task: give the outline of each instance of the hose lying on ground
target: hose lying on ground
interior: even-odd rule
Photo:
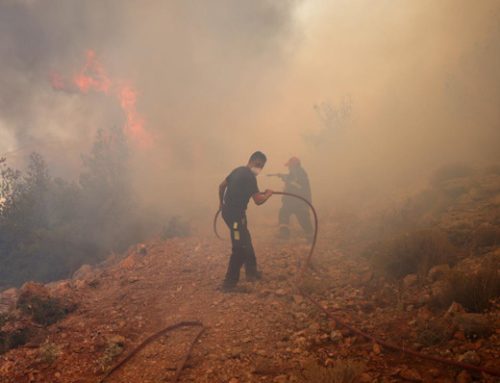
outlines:
[[[101,379],[99,383],[104,383],[106,379],[107,379],[140,351],[149,344],[167,333],[182,327],[200,327],[200,329],[192,341],[185,355],[178,366],[173,381],[174,383],[178,381],[180,375],[190,355],[195,343],[201,336],[205,329],[204,325],[198,321],[183,321],[167,327],[157,332],[146,339],[137,346],[124,358],[107,372],[105,376]]]
[[[316,211],[313,205],[306,199],[298,195],[292,193],[275,191],[273,194],[293,197],[301,200],[309,206],[313,214],[314,220],[314,234],[310,249],[306,260],[302,266],[296,286],[301,295],[317,307],[331,319],[341,326],[346,328],[352,332],[384,347],[390,349],[397,351],[422,359],[430,360],[449,365],[472,371],[489,374],[495,376],[500,376],[500,371],[485,367],[471,365],[448,359],[426,354],[390,343],[364,332],[344,321],[339,319],[326,309],[316,300],[309,294],[305,293],[301,288],[301,284],[306,271],[309,267],[316,244],[318,231],[318,220]],[[217,220],[221,210],[218,210],[214,218],[213,227],[216,235],[219,239],[223,238],[217,233]]]

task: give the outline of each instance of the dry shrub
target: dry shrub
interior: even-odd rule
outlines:
[[[9,350],[25,344],[28,340],[31,334],[29,328],[21,328],[15,330],[12,332],[6,332],[0,331],[0,354],[8,351]]]
[[[380,242],[373,247],[371,254],[371,259],[375,268],[380,270],[388,276],[395,278],[401,278],[409,274],[417,273],[421,277],[426,276],[430,268],[438,264],[453,263],[457,256],[457,250],[450,242],[446,234],[439,230],[420,230],[401,235],[389,240]]]
[[[452,329],[446,322],[433,320],[424,323],[420,325],[417,330],[417,341],[421,344],[427,347],[441,344],[451,339],[452,333]]]
[[[41,362],[49,364],[51,364],[58,358],[61,353],[61,351],[59,347],[55,344],[50,342],[46,342],[39,348],[38,353],[38,358]]]
[[[109,342],[102,356],[98,361],[100,368],[103,372],[108,370],[111,366],[116,357],[123,353],[124,348],[123,343]]]
[[[500,281],[499,264],[498,260],[493,259],[484,263],[476,273],[468,273],[458,270],[453,270],[449,276],[448,281],[448,288],[444,291],[443,296],[437,298],[437,301],[434,302],[437,306],[446,308],[453,302],[459,303],[467,310],[471,312],[482,312],[488,309],[491,305],[491,300],[500,296]]]
[[[74,309],[74,307],[64,305],[60,300],[56,298],[31,295],[24,296],[22,293],[17,303],[17,307],[26,315],[30,315],[35,322],[42,325],[49,325],[54,323],[65,317],[68,313]]]
[[[473,232],[472,239],[472,244],[474,248],[479,248],[483,247],[496,246],[500,245],[500,228],[491,224],[483,224],[475,228],[477,229]]]
[[[303,373],[304,379],[305,382],[318,383],[352,383],[356,381],[363,372],[365,368],[365,364],[361,362],[352,360],[337,360],[333,367],[324,367],[314,362],[312,362],[305,366]]]

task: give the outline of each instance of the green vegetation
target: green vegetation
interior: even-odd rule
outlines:
[[[141,239],[140,223],[137,217],[129,180],[127,143],[120,128],[108,131],[99,131],[91,152],[83,157],[83,169],[78,182],[71,182],[52,177],[45,161],[39,154],[32,153],[25,173],[9,167],[5,159],[0,159],[0,265],[0,276],[3,286],[17,286],[28,280],[43,282],[65,278],[85,263],[91,264],[102,260],[111,250],[121,251]]]

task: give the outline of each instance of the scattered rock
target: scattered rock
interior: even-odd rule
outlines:
[[[330,333],[330,338],[332,342],[337,343],[341,341],[342,341],[343,337],[342,332],[339,330],[335,330]]]
[[[421,382],[423,381],[421,376],[418,371],[408,368],[406,368],[401,371],[400,371],[399,375],[402,379],[413,382]]]
[[[287,295],[286,290],[284,289],[279,289],[275,291],[275,294],[278,296],[283,296]]]
[[[405,288],[408,288],[413,286],[416,285],[416,284],[418,280],[418,276],[415,274],[408,274],[410,275],[406,275],[403,280],[403,284]]]
[[[465,311],[463,307],[459,304],[455,302],[453,302],[448,309],[444,317],[453,316],[458,313],[464,313]]]
[[[133,255],[130,255],[121,261],[119,265],[120,265],[121,268],[130,270],[134,268],[136,266],[137,262],[137,258],[134,253]]]
[[[382,351],[380,345],[378,343],[374,343],[372,347],[373,352],[377,355],[381,354]]]

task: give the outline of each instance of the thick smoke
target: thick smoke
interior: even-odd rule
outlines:
[[[134,186],[145,204],[176,213],[215,208],[217,183],[234,167],[245,162],[251,152],[259,148],[269,155],[268,171],[286,171],[282,165],[290,155],[299,155],[310,174],[316,204],[327,207],[348,199],[355,203],[417,185],[435,168],[444,163],[460,161],[481,163],[498,161],[500,76],[500,34],[498,1],[492,0],[477,2],[447,0],[439,2],[429,0],[407,3],[340,0],[332,2],[311,1],[147,1],[92,0],[4,1],[0,4],[0,50],[3,60],[0,75],[0,150],[4,152],[27,146],[48,155],[50,165],[69,173],[79,166],[79,153],[86,151],[97,128],[124,123],[116,104],[100,95],[83,95],[54,92],[47,79],[54,70],[67,76],[82,66],[86,49],[94,49],[111,75],[131,81],[139,91],[138,108],[155,140],[151,148],[134,153]],[[324,111],[340,111],[348,105],[349,113],[340,119],[325,121]],[[279,189],[281,185],[262,178],[259,186]]]

